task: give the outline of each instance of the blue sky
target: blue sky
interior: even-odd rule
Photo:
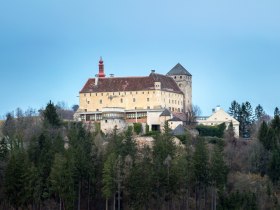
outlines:
[[[268,113],[272,114],[275,107],[280,105],[280,93],[279,89],[280,67],[280,1],[276,0],[227,0],[214,0],[210,1],[202,0],[156,0],[152,1],[144,0],[121,0],[115,1],[97,0],[50,0],[46,1],[30,0],[1,1],[0,15],[0,116],[19,107],[25,110],[29,107],[37,109],[44,107],[49,100],[56,102],[63,101],[70,107],[74,104],[78,104],[78,93],[88,78],[94,76],[98,70],[98,60],[101,55],[104,61],[106,75],[113,73],[117,76],[135,76],[148,75],[153,68],[159,73],[165,74],[179,61],[193,76],[193,103],[200,107],[204,115],[210,114],[213,107],[220,104],[226,111],[233,99],[239,102],[249,101],[254,107],[260,103]]]

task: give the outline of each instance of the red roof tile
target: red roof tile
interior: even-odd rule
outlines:
[[[95,85],[95,79],[97,78],[92,78],[88,79],[88,80],[80,92],[80,93],[101,92],[112,92],[131,91],[154,90],[155,90],[155,87],[154,82],[161,82],[161,90],[173,92],[182,93],[181,91],[174,80],[170,77],[164,75],[153,73],[146,77],[116,77],[98,78],[98,83],[99,84]]]

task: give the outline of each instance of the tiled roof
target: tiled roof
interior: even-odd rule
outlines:
[[[167,74],[168,75],[182,75],[193,76],[179,63],[175,65]]]
[[[173,92],[182,93],[175,81],[171,78],[167,76],[159,74],[153,73],[146,77],[116,77],[98,78],[98,83],[99,84],[95,85],[95,79],[97,78],[92,78],[88,79],[88,80],[80,92],[80,93],[99,92],[113,92],[130,91],[153,90],[155,90],[155,86],[154,82],[161,82],[161,90]]]
[[[180,119],[181,121],[186,122],[187,121],[186,114],[181,112],[172,112],[172,115],[175,117]]]

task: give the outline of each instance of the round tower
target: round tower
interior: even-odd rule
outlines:
[[[167,76],[171,77],[174,79],[178,86],[184,94],[184,106],[185,112],[190,111],[192,106],[192,75],[179,63],[173,67],[167,74]]]

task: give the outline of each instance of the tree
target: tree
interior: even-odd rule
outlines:
[[[114,196],[116,190],[115,175],[115,164],[116,158],[117,158],[115,153],[110,153],[104,164],[102,180],[103,187],[102,188],[102,193],[106,200],[106,210],[108,210],[108,200]]]
[[[49,125],[55,127],[59,127],[61,124],[61,122],[56,110],[56,109],[53,103],[50,101],[47,105],[44,111],[43,112],[44,123],[45,125]]]
[[[230,123],[226,131],[225,130],[225,134],[224,136],[226,140],[235,146],[236,146],[237,140],[235,136],[235,134],[233,124],[231,121]]]
[[[243,102],[241,106],[239,120],[238,120],[240,123],[240,132],[241,136],[245,137],[249,137],[250,135],[250,133],[251,127],[254,121],[252,113],[252,107],[251,105],[247,100],[244,104]]]
[[[71,159],[71,155],[69,158],[69,155],[65,157],[60,154],[56,154],[52,167],[50,175],[50,179],[52,192],[53,192],[58,195],[60,203],[60,210],[63,209],[73,209],[73,203],[75,192],[74,186],[73,171],[73,162]]]
[[[217,202],[216,203],[217,197],[217,190],[219,191],[223,190],[224,187],[226,183],[228,171],[228,169],[224,160],[223,161],[223,157],[221,149],[217,146],[215,146],[213,153],[211,157],[210,168],[209,170],[210,174],[210,182],[212,187],[212,191],[211,193],[212,197],[211,208],[212,210],[216,210]]]
[[[7,201],[16,209],[25,205],[26,205],[27,195],[26,193],[27,187],[26,183],[28,183],[27,178],[26,180],[28,169],[27,160],[26,155],[22,149],[19,148],[12,151],[11,157],[9,161],[5,170],[5,175],[4,190]]]
[[[147,209],[149,208],[149,204],[151,203],[153,187],[153,178],[152,180],[153,174],[153,167],[151,161],[151,160],[148,155],[145,155],[142,160],[136,163],[136,164],[132,169],[129,177],[128,184],[129,202],[131,207],[136,209],[140,209],[144,207]]]
[[[274,116],[278,115],[279,116],[280,115],[280,111],[278,107],[276,107],[274,111]]]
[[[263,145],[265,149],[269,150],[271,149],[271,145],[270,144],[267,135],[268,137],[268,126],[266,122],[264,121],[263,121],[259,130],[258,134],[258,138],[259,140]]]
[[[233,101],[232,102],[228,112],[231,116],[237,120],[239,120],[240,110],[240,104],[236,101],[235,100]]]
[[[13,113],[9,113],[6,115],[6,119],[4,123],[2,128],[2,132],[4,136],[8,136],[9,138],[13,138],[15,136],[16,130],[16,123],[13,115],[11,114]]]
[[[75,112],[79,109],[79,105],[76,104],[72,106],[72,110]]]
[[[193,157],[193,166],[195,181],[196,202],[196,209],[201,209],[202,207],[201,203],[202,195],[203,191],[205,195],[206,193],[206,189],[208,185],[209,177],[208,157],[208,151],[205,143],[203,138],[199,138],[195,148],[195,151]],[[205,197],[205,201],[206,203],[206,199]]]
[[[192,106],[187,109],[189,110],[186,110],[186,121],[188,125],[192,125],[196,123],[196,119],[199,115],[200,117],[201,111],[200,107],[196,105],[192,105]]]
[[[262,120],[265,115],[266,115],[265,111],[264,111],[262,106],[261,106],[259,103],[255,109],[255,116],[257,120]]]
[[[280,152],[279,148],[275,148],[272,153],[271,162],[270,160],[268,171],[268,175],[273,183],[277,183],[279,181],[280,177]]]

